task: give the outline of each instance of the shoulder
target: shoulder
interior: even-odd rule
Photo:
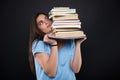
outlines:
[[[41,40],[37,40],[37,39],[33,41],[32,46],[38,45],[41,44],[39,45],[44,45],[45,43]]]
[[[45,42],[41,40],[34,40],[32,44],[32,50],[33,54],[39,52],[46,52],[46,49],[47,47]]]
[[[34,40],[32,44],[32,49],[39,48],[44,48],[45,44],[46,43],[41,40]]]

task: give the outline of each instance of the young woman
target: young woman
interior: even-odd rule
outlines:
[[[86,38],[77,40],[61,40],[49,39],[47,35],[51,33],[52,30],[51,27],[52,22],[45,13],[37,13],[35,17],[34,16],[33,21],[30,28],[30,32],[29,49],[29,56],[30,66],[33,73],[35,72],[37,79],[38,80],[76,80],[75,73],[77,73],[81,70],[80,69],[82,62],[80,46],[81,44]]]

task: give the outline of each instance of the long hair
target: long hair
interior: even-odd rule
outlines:
[[[35,75],[35,70],[34,57],[32,53],[32,43],[35,39],[39,40],[43,38],[45,34],[41,31],[39,30],[37,24],[36,20],[38,16],[42,14],[48,17],[49,16],[44,13],[37,13],[34,17],[33,15],[32,21],[30,25],[30,29],[29,40],[29,58],[28,56],[30,68],[33,74]]]

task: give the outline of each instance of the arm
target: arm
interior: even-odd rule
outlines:
[[[46,72],[49,77],[54,77],[56,74],[56,72],[58,64],[58,50],[57,46],[52,46],[50,56],[47,55],[49,54],[44,53],[36,54],[35,56],[39,63],[42,67],[45,72],[45,74]],[[53,40],[48,39],[45,35],[44,41],[47,42],[48,42],[52,45],[58,44],[57,43],[57,42]]]
[[[86,38],[78,40],[76,40],[75,49],[75,51],[73,61],[71,61],[71,64],[70,64],[74,72],[77,73],[79,72],[82,64],[82,60],[81,51],[81,44]]]

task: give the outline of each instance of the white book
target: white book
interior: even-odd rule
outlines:
[[[81,22],[53,22],[53,25],[74,25],[72,24],[77,25],[81,25]]]
[[[65,12],[63,11],[67,12],[72,11],[76,12],[76,9],[52,9],[51,12]]]
[[[72,20],[54,20],[53,23],[58,22],[80,22],[80,20],[78,19],[74,20],[70,19]]]
[[[72,14],[77,12],[75,10],[71,11],[73,10],[69,11],[67,11],[59,12],[55,11],[57,12],[51,12],[48,14],[54,14],[52,15],[59,14]]]
[[[69,13],[65,14],[67,13],[59,13],[53,14],[49,13],[49,18],[51,18],[55,16],[59,17],[62,16],[66,16],[73,15],[77,15],[78,17],[78,14],[77,13],[73,13],[67,14]]]
[[[81,28],[81,25],[53,25],[52,23],[52,28]]]
[[[53,7],[53,9],[70,9],[70,7]]]

